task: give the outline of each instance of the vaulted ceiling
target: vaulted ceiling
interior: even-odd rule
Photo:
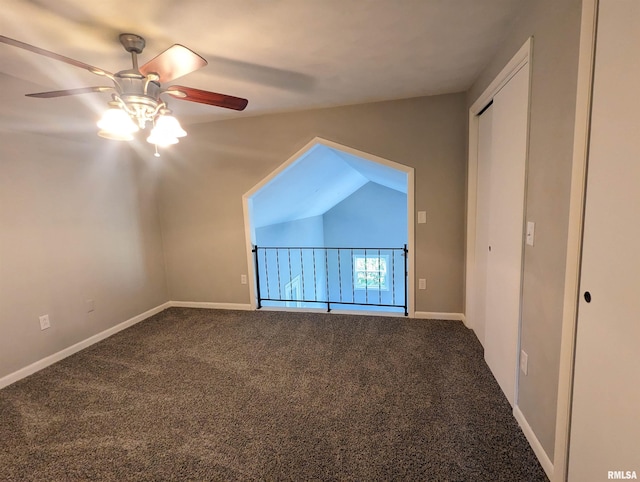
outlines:
[[[463,91],[468,88],[488,62],[524,0],[141,0],[55,0],[2,0],[0,35],[5,35],[113,72],[129,68],[131,60],[118,41],[119,33],[132,32],[144,36],[148,45],[140,57],[142,64],[175,43],[184,44],[208,60],[209,65],[180,79],[179,84],[249,98],[249,107],[242,113],[172,99],[171,106],[185,124],[225,118]],[[0,43],[0,129],[35,131],[95,131],[95,118],[106,108],[108,93],[50,99],[25,98],[25,93],[100,85],[106,80],[87,71]]]
[[[315,144],[293,161],[258,191],[250,197],[251,225],[256,228],[302,219],[323,214],[348,197],[369,182],[373,182],[406,194],[407,190],[407,177],[406,173],[322,144]]]

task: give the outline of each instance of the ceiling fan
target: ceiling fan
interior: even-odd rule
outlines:
[[[145,46],[144,37],[130,33],[123,33],[118,37],[125,50],[131,54],[132,68],[114,73],[8,37],[0,35],[0,42],[20,48],[87,70],[94,74],[108,78],[113,82],[113,86],[96,86],[28,94],[27,97],[48,98],[91,93],[112,92],[112,100],[109,104],[109,108],[98,123],[100,136],[118,140],[132,140],[134,132],[145,128],[148,122],[153,126],[147,141],[157,146],[163,147],[178,142],[178,138],[187,135],[161,98],[161,94],[167,94],[178,99],[241,111],[248,105],[247,99],[197,89],[178,85],[162,86],[164,84],[206,66],[208,62],[198,54],[179,44],[175,44],[142,66],[138,66],[138,55],[142,53]]]

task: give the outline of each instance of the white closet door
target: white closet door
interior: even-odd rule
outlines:
[[[526,63],[494,97],[493,110],[489,208],[488,247],[485,330],[485,360],[512,406],[515,405],[517,365],[519,345],[520,300],[522,263],[525,176],[527,149],[529,89],[529,67]]]
[[[640,43],[640,2],[636,0],[601,0],[599,4],[590,148],[589,152],[579,309],[577,329],[569,460],[569,481],[594,480],[608,480],[610,471],[635,471],[640,478],[640,125],[639,117],[640,109],[640,58],[637,47]],[[589,304],[583,296],[588,291],[592,297]]]
[[[475,274],[476,278],[473,310],[474,330],[483,347],[485,343],[486,290],[486,284],[489,237],[489,203],[491,188],[490,184],[491,176],[491,158],[493,106],[489,106],[479,117],[478,130],[478,169],[476,203],[476,215]]]

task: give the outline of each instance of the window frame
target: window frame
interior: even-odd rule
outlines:
[[[365,254],[353,254],[352,259],[353,288],[355,292],[368,291],[375,291],[379,292],[390,291],[388,270],[389,262],[389,254],[381,254],[372,256]],[[378,279],[383,278],[385,282],[372,285],[366,285],[362,286],[358,284],[359,277],[359,273],[365,273],[365,279],[367,279],[367,273],[382,273]],[[382,264],[384,265],[384,269],[379,269],[375,270],[367,269],[367,260],[378,260],[378,268]],[[357,269],[357,259],[365,260],[365,269]]]

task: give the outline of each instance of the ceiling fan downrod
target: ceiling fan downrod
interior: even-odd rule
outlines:
[[[124,33],[119,35],[119,39],[121,43],[127,52],[131,53],[132,60],[133,66],[133,70],[139,71],[137,55],[142,53],[146,44],[144,38],[138,35],[130,33]]]

